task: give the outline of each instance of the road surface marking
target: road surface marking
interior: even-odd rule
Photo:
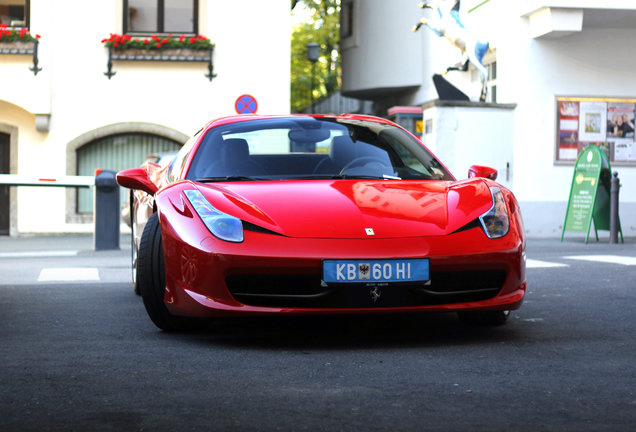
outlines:
[[[636,257],[621,256],[609,255],[582,255],[580,256],[567,256],[562,258],[568,259],[600,262],[614,264],[618,264],[631,266],[632,265],[636,265]]]
[[[556,263],[531,259],[527,259],[526,262],[526,268],[548,268],[565,267],[569,266],[566,264]]]
[[[65,281],[100,281],[98,270],[97,268],[43,268],[38,278],[38,282]]]
[[[78,251],[68,250],[70,251],[38,251],[16,252],[10,252],[0,253],[0,258],[27,258],[50,257],[65,257],[76,256],[78,253]]]

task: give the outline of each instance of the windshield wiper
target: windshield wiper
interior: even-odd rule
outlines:
[[[354,174],[341,174],[332,178],[341,179],[363,179],[386,180],[401,180],[401,178],[396,176],[384,174],[380,175],[374,175]]]
[[[203,177],[196,180],[198,182],[216,182],[247,181],[264,180],[259,178],[246,176],[219,176],[217,177]]]
[[[285,179],[288,180],[302,180],[343,179],[355,179],[388,180],[401,180],[401,178],[396,176],[384,174],[380,176],[378,175],[351,174],[311,174],[313,175],[293,176]]]

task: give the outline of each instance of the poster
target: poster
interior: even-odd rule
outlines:
[[[607,122],[607,134],[608,138],[615,138],[619,139],[624,138],[634,138],[634,123],[635,103],[608,103]]]
[[[636,152],[634,146],[634,140],[624,139],[617,139],[614,143],[614,161],[627,161],[636,162]]]
[[[636,103],[623,103],[613,102],[608,104],[608,140],[614,143],[614,161],[631,162],[636,162],[636,156],[634,153],[635,131],[634,123],[635,119]]]
[[[590,142],[599,141],[605,141],[606,136],[607,118],[607,104],[604,102],[580,102],[579,129],[579,136],[581,141],[586,141]]]
[[[558,160],[576,160],[579,151],[578,146],[579,114],[579,103],[572,101],[559,102],[559,129],[558,152]]]

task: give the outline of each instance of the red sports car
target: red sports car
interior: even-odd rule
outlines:
[[[471,166],[471,179],[457,181],[419,140],[393,122],[374,117],[350,115],[317,116],[290,115],[286,116],[234,116],[211,121],[185,144],[169,166],[128,169],[117,174],[118,184],[136,191],[132,195],[133,276],[151,320],[162,330],[178,330],[192,326],[192,317],[281,314],[335,314],[456,311],[463,320],[502,325],[512,310],[520,307],[526,290],[524,229],[518,203],[510,191],[493,181],[497,171],[481,166]]]

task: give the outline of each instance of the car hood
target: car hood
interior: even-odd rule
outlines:
[[[303,238],[389,238],[445,235],[457,230],[489,210],[492,205],[492,198],[487,184],[481,179],[470,179],[456,182],[439,181],[350,180],[310,181],[290,181],[214,183],[198,183],[197,187],[217,209],[237,217],[246,222],[285,236]]]

